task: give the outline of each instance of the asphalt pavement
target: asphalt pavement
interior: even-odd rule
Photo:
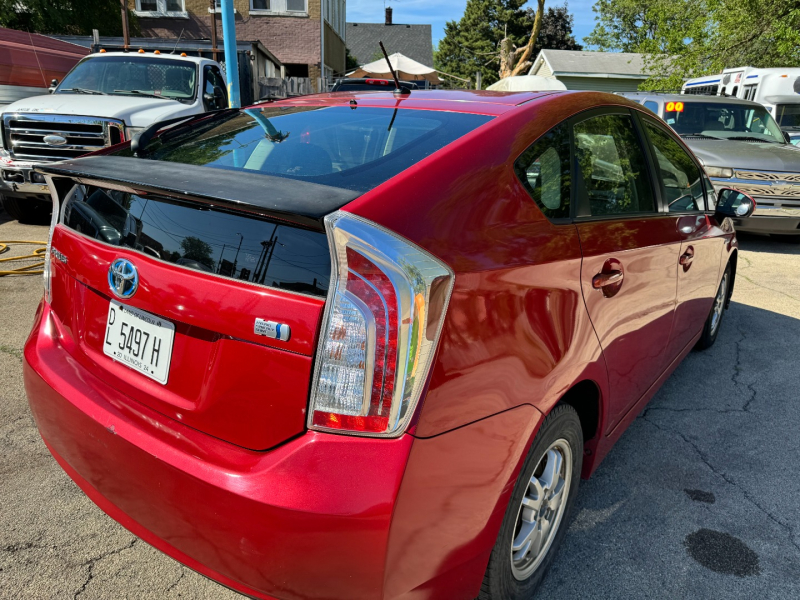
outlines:
[[[627,598],[800,598],[800,277],[800,246],[758,237],[743,237],[735,292],[715,347],[690,354],[610,453],[591,480],[582,483],[566,539],[537,597],[554,599]],[[22,349],[42,292],[41,277],[0,277],[0,598],[47,599],[242,598],[156,551],[109,518],[86,497],[52,459],[39,436],[27,405],[21,375]],[[46,239],[47,228],[19,224],[0,211],[0,240]],[[11,252],[26,253],[30,248],[15,246]]]

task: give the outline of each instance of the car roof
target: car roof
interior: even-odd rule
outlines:
[[[610,93],[577,91],[549,91],[535,92],[530,91],[504,92],[481,90],[414,90],[409,94],[396,95],[392,92],[354,91],[345,91],[302,96],[281,100],[269,101],[282,106],[328,106],[347,105],[355,100],[357,106],[453,111],[492,116],[499,116],[534,101],[557,101],[557,97],[569,94],[595,94],[609,105],[622,104],[639,106],[633,102]],[[253,107],[263,107],[264,103],[259,103]]]
[[[762,105],[756,102],[728,96],[723,96],[696,94],[686,94],[651,92],[619,92],[616,94],[627,98],[646,99],[660,99],[666,102],[673,101],[680,101],[685,103],[697,103],[701,102],[706,103],[731,104],[736,104],[763,108]]]

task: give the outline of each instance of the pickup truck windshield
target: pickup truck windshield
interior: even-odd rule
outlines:
[[[782,133],[772,116],[763,107],[752,107],[747,105],[698,102],[676,102],[667,104],[667,108],[671,104],[683,110],[665,111],[664,119],[679,135],[757,142],[785,143]]]
[[[230,170],[262,173],[362,192],[368,191],[490,120],[489,116],[442,111],[340,106],[329,107],[311,106],[269,106],[252,108],[191,122],[165,131],[148,144],[146,156],[151,159]],[[118,155],[129,156],[131,151],[125,148]]]
[[[93,94],[143,96],[185,102],[192,102],[196,96],[197,67],[194,63],[155,56],[133,54],[129,56],[97,56],[81,61],[64,79],[58,87],[55,94]]]

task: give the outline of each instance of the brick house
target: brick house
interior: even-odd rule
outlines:
[[[282,73],[258,73],[257,77],[309,77],[314,81],[322,75],[329,77],[345,73],[345,16],[346,0],[233,0],[237,39],[261,42],[282,64]],[[213,0],[128,0],[129,5],[139,19],[139,25],[143,36],[173,38],[180,36],[184,39],[211,39],[211,19],[215,9],[218,14],[220,2],[216,0],[216,9],[211,8]],[[223,47],[222,36],[221,15],[217,14],[218,49]],[[324,14],[324,29],[322,25],[321,14]]]

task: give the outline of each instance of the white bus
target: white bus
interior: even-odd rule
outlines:
[[[685,82],[681,90],[681,94],[721,95],[756,101],[765,106],[781,127],[791,133],[800,134],[800,68],[767,68],[740,67],[727,69],[719,74],[690,79]]]

